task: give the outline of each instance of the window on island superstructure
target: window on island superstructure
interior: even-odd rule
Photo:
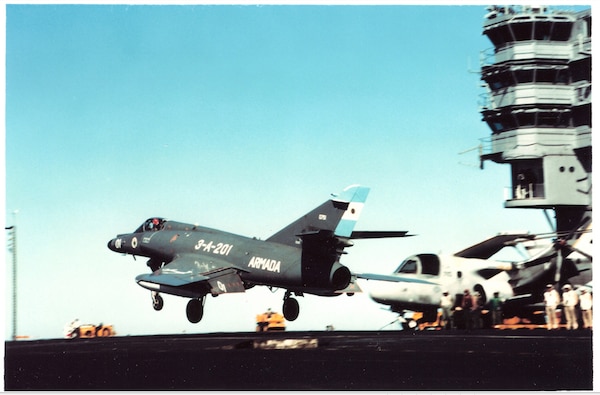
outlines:
[[[522,22],[518,21],[509,25],[515,39],[515,41],[527,41],[532,39],[533,26],[531,22],[529,21]]]
[[[496,48],[501,48],[512,42],[527,41],[535,40],[540,41],[553,41],[564,42],[570,39],[574,23],[571,18],[564,16],[558,16],[546,17],[525,15],[515,17],[507,23],[487,30],[484,33]]]
[[[508,25],[504,25],[485,31],[485,33],[496,48],[502,47],[510,42],[515,41],[510,31],[507,26]]]
[[[517,123],[520,127],[535,126],[536,120],[535,113],[533,112],[528,112],[523,111],[515,113],[516,120],[517,118]]]
[[[585,104],[587,105],[573,107],[573,123],[575,127],[583,126],[587,126],[591,127],[592,125],[591,107],[591,103]]]
[[[568,41],[570,38],[573,25],[573,22],[568,20],[562,20],[558,21],[554,19],[548,20],[535,20],[518,21],[516,17],[513,24],[512,22],[510,25],[515,41],[527,41],[531,40],[546,41]]]
[[[565,112],[559,111],[540,111],[538,114],[537,125],[535,126],[542,127],[568,127],[570,118]]]
[[[570,63],[571,82],[586,81],[591,81],[591,57],[588,57],[581,60],[574,62]]]
[[[529,83],[568,84],[570,79],[570,70],[568,65],[547,65],[526,64],[520,65],[503,66],[502,68],[489,68],[482,73],[482,78],[489,86],[493,90],[497,90],[518,84]]]
[[[551,20],[549,21],[538,21],[534,22],[534,40],[566,41],[570,39],[573,23],[569,21],[559,21]]]
[[[483,114],[486,121],[494,133],[498,133],[521,128],[565,128],[572,127],[574,122],[574,115],[571,109],[565,108],[536,108],[531,107],[527,108],[507,108],[502,111],[491,111]],[[586,118],[586,112],[582,108],[577,114],[584,119]]]

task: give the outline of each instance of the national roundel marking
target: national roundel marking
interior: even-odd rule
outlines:
[[[131,245],[132,243],[132,248],[135,248],[133,249],[137,248],[138,242],[137,238],[135,237],[133,237],[132,240]]]

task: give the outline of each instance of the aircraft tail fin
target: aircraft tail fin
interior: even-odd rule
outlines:
[[[308,213],[271,236],[266,241],[275,242],[300,248],[302,247],[302,239],[307,236],[323,236],[347,238],[349,239],[361,213],[370,188],[357,185],[351,185],[338,194]]]

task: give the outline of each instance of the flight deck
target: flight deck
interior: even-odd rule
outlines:
[[[131,336],[69,340],[6,341],[5,368],[5,390],[169,390],[502,390],[592,390],[592,333],[586,330],[520,330],[434,331],[316,332],[220,333],[188,335]]]

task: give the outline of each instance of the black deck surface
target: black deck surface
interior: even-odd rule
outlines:
[[[5,389],[50,390],[60,389],[97,390],[129,389],[268,390],[533,390],[592,390],[592,334],[588,331],[567,331],[523,330],[503,331],[483,330],[468,333],[464,331],[426,331],[413,333],[401,331],[361,332],[288,332],[263,334],[253,333],[223,333],[196,335],[140,336],[86,339],[6,342],[5,365]],[[271,339],[282,341],[286,339],[311,340],[316,348],[296,349],[260,349],[254,344]]]

